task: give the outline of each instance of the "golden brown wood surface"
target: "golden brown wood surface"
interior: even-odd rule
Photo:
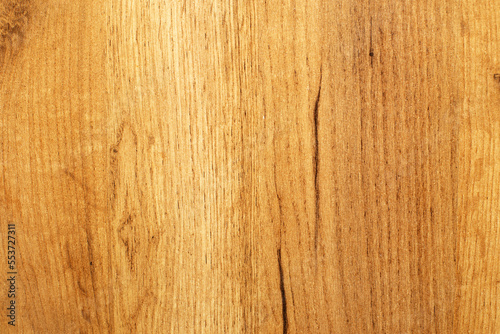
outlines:
[[[217,0],[213,1],[133,0],[0,0],[0,309],[0,333],[500,333],[500,2],[493,0]],[[8,306],[15,300],[15,326],[9,325]],[[9,224],[15,224],[15,245],[9,242]],[[15,299],[10,294],[10,277],[15,275]],[[8,260],[14,250],[16,263],[11,269]]]

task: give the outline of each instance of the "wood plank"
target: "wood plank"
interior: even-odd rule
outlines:
[[[385,333],[428,332],[450,332],[453,327],[453,307],[456,266],[454,262],[458,171],[457,139],[460,104],[460,69],[456,67],[458,34],[457,27],[461,12],[457,2],[449,1],[442,6],[433,1],[413,2],[388,1],[371,3],[345,2],[295,2],[267,1],[261,15],[269,15],[264,41],[271,47],[260,46],[262,61],[267,64],[263,81],[266,117],[266,169],[258,173],[265,181],[259,193],[268,204],[263,212],[276,228],[279,242],[267,238],[266,255],[278,252],[283,270],[285,308],[281,322],[291,332]],[[271,314],[278,314],[280,303],[274,302]],[[271,8],[282,8],[281,12],[274,12]],[[270,298],[278,300],[276,291]]]
[[[101,15],[104,5],[85,1],[2,1],[1,6],[1,117],[1,184],[2,258],[7,259],[6,227],[8,222],[16,223],[17,234],[17,323],[15,328],[21,333],[97,331],[110,325],[108,307],[110,297],[107,286],[109,262],[106,204],[107,175],[106,120],[107,102],[105,72],[106,59],[102,47],[107,40],[103,32],[106,26],[106,17]],[[6,277],[7,273],[6,261],[2,261],[2,291],[7,291]],[[2,333],[8,330],[7,317],[3,315],[1,323]],[[8,305],[7,294],[2,292],[2,309]]]
[[[110,144],[108,212],[110,219],[111,259],[111,295],[115,298],[111,306],[115,332],[242,332],[251,327],[253,283],[251,256],[252,217],[250,209],[252,166],[249,130],[255,107],[253,50],[252,8],[241,2],[199,2],[127,1],[110,1],[108,31],[108,82],[110,93],[110,111],[108,121],[108,140]]]
[[[500,120],[499,113],[500,91],[500,45],[499,24],[500,6],[494,2],[484,1],[466,1],[463,5],[463,20],[460,27],[463,44],[464,63],[462,68],[464,96],[462,110],[459,143],[460,148],[459,179],[459,237],[457,241],[458,255],[458,274],[455,322],[455,331],[459,333],[500,333],[500,269],[499,265],[500,243],[500,227],[499,214],[500,202],[499,179],[500,157]]]
[[[0,305],[5,311],[10,302],[8,277],[16,275],[16,327],[8,325],[7,313],[0,318],[0,332],[50,333],[500,333],[499,310],[498,144],[500,71],[498,59],[498,4],[488,0],[356,1],[291,0],[149,1],[0,0],[0,262]],[[8,274],[8,224],[16,225],[16,274]]]

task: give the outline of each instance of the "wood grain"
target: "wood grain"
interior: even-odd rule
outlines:
[[[353,1],[297,0],[135,1],[0,0],[0,262],[0,307],[8,308],[7,224],[16,223],[16,327],[9,326],[7,316],[0,316],[0,332],[30,333],[500,333],[500,265],[499,180],[500,119],[499,4],[489,0]]]
[[[460,233],[457,242],[458,284],[455,305],[455,331],[465,333],[500,333],[500,242],[500,198],[499,179],[500,157],[500,118],[498,113],[500,104],[500,81],[498,77],[500,70],[500,46],[499,25],[500,5],[486,1],[466,1],[464,5],[463,20],[460,27],[464,57],[463,72],[463,87],[464,95],[460,126],[459,200],[458,223]]]

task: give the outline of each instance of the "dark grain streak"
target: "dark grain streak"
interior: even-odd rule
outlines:
[[[321,66],[320,71],[320,76],[318,92],[315,103],[314,108],[313,114],[314,120],[314,174],[315,196],[315,219],[314,242],[314,246],[316,253],[317,251],[318,235],[319,231],[320,211],[320,194],[318,177],[319,157],[319,148],[318,127],[319,109],[319,105],[321,94],[322,68]]]
[[[285,334],[288,332],[288,328],[287,307],[287,303],[285,290],[284,283],[284,278],[282,264],[281,252],[281,248],[279,248],[277,252],[280,278],[280,288],[282,300],[282,309],[283,329],[283,333]]]
[[[374,19],[370,18],[370,44],[369,48],[370,64],[372,68],[373,66],[373,59],[374,55],[373,46],[373,20]]]

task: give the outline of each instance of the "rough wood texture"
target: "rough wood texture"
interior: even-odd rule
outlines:
[[[457,288],[455,304],[455,333],[500,333],[500,100],[500,3],[483,0],[468,0],[463,3],[463,18],[460,26],[461,40],[464,59],[462,66],[462,86],[464,91],[460,119],[459,153],[458,222],[459,233],[457,237]]]
[[[374,0],[370,1],[282,0],[151,1],[143,0],[0,0],[0,308],[8,308],[7,224],[16,223],[16,327],[9,326],[5,310],[0,317],[0,332],[40,333],[500,333],[500,173],[500,2],[488,0]]]

